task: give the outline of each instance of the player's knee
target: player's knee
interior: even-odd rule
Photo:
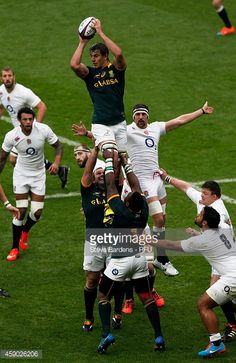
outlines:
[[[97,273],[90,273],[86,278],[86,286],[88,289],[92,289],[98,286],[100,276],[100,272],[99,274]]]
[[[107,305],[109,304],[110,306],[110,302],[109,300],[105,295],[100,292],[99,293],[98,295],[99,299],[99,304],[103,305]]]
[[[163,214],[162,206],[158,200],[156,200],[148,203],[149,211],[149,215],[159,221],[163,220],[164,219]]]
[[[111,140],[107,140],[102,142],[99,144],[100,149],[102,152],[102,153],[106,150],[118,152],[117,145],[115,141]]]
[[[216,10],[220,10],[219,9],[222,5],[222,0],[213,0],[212,3],[212,4]]]
[[[198,300],[197,303],[197,308],[198,312],[202,312],[205,308],[206,310],[206,305],[204,300],[202,295]]]
[[[36,222],[39,220],[42,214],[42,211],[44,206],[44,202],[32,201],[31,202],[31,207],[29,215],[32,220]]]
[[[25,216],[28,206],[28,199],[23,199],[19,200],[16,200],[16,207],[19,208],[20,212],[20,220],[23,220]]]
[[[156,271],[152,263],[148,263],[149,277],[155,277],[156,273]]]
[[[146,306],[146,305],[153,301],[152,297],[150,292],[142,292],[144,293],[139,293],[138,295],[141,301],[144,306],[145,308]]]
[[[157,215],[156,216],[156,217],[154,221],[153,221],[155,226],[158,228],[161,228],[165,226],[165,219],[163,215],[161,214]]]

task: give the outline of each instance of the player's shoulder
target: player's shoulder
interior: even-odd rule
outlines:
[[[225,212],[223,211],[227,211],[226,207],[222,199],[220,198],[216,200],[211,204],[213,205],[210,205],[220,213]]]
[[[17,83],[16,82],[14,89],[15,90],[20,90],[23,91],[28,90],[30,89],[25,86],[21,84]]]
[[[9,139],[13,138],[13,139],[17,138],[19,133],[21,133],[21,128],[22,127],[18,126],[9,131],[5,134],[5,138],[9,138]]]
[[[165,127],[165,122],[161,121],[154,121],[148,124],[148,128],[151,129],[156,130],[163,127],[164,125]]]
[[[48,125],[44,123],[38,122],[35,120],[33,124],[34,125],[34,129],[36,129],[43,132],[45,131],[47,132],[48,130],[52,130],[51,129]]]
[[[132,129],[133,127],[134,129],[134,125],[135,125],[133,121],[132,123],[127,125],[127,131],[131,131]]]

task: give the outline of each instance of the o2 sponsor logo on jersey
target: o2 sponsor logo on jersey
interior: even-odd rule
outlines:
[[[7,105],[6,107],[7,111],[11,114],[16,114],[16,110],[15,112],[13,108],[11,105]]]
[[[119,272],[118,269],[116,269],[116,268],[112,270],[112,274],[116,276],[116,274],[117,276]]]
[[[157,150],[157,146],[154,139],[150,137],[146,137],[148,138],[145,138],[145,145],[149,148],[154,148],[154,150]]]
[[[36,148],[30,147],[26,149],[26,154],[32,156],[36,155],[39,153],[34,149]]]

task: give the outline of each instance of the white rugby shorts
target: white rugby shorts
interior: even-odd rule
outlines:
[[[222,305],[228,301],[231,300],[236,300],[236,280],[234,284],[233,285],[230,281],[229,282],[225,276],[221,276],[217,281],[206,290],[206,292],[218,305]]]
[[[140,186],[143,193],[147,199],[153,197],[157,196],[160,201],[162,199],[167,196],[163,180],[161,178],[159,175],[154,175],[153,178],[147,178],[139,177]]]
[[[97,147],[101,142],[108,141],[115,141],[119,152],[123,152],[127,150],[127,129],[126,120],[115,125],[108,126],[100,124],[92,124],[92,128],[91,130],[96,140],[95,143]]]
[[[84,244],[84,255],[83,268],[85,271],[96,272],[103,270],[108,263],[110,259],[110,255],[105,251],[100,251],[93,246],[87,241],[85,241]]]
[[[36,176],[24,176],[20,173],[14,168],[13,177],[13,190],[15,194],[20,194],[27,193],[30,191],[34,193],[35,194],[44,196],[45,195],[46,187],[45,183],[46,181],[46,177],[45,170],[43,170],[41,174]]]
[[[111,258],[111,259],[104,272],[105,275],[109,278],[114,281],[124,281],[128,278],[131,279],[137,279],[145,277],[149,275],[148,267],[148,263],[145,256],[140,255],[136,255],[134,256],[118,258]]]

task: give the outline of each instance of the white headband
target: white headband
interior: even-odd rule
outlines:
[[[147,108],[143,108],[141,107],[139,108],[135,108],[133,111],[133,119],[134,117],[137,113],[143,113],[147,115],[149,118],[149,113]]]
[[[81,145],[79,145],[74,148],[74,153],[81,152],[90,152],[92,151],[88,148],[84,149],[86,148],[81,148]]]

